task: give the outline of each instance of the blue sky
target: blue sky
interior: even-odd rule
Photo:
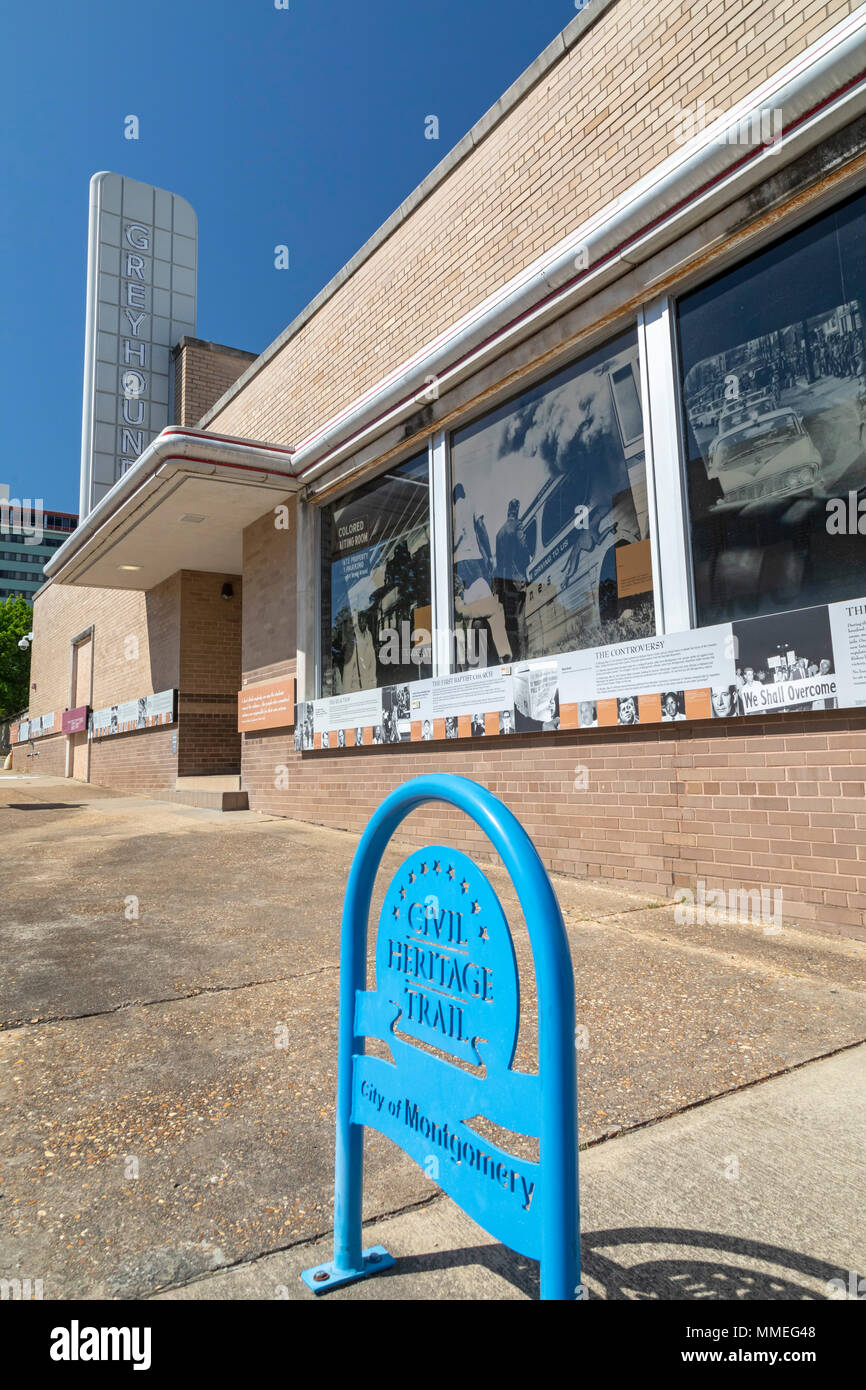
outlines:
[[[198,336],[257,352],[266,347],[576,13],[573,0],[367,0],[291,0],[287,12],[268,0],[88,0],[49,5],[3,2],[0,23],[0,109],[4,139],[0,160],[0,272],[3,284],[0,342],[3,430],[0,482],[8,481],[12,496],[42,497],[46,505],[75,512],[78,503],[89,178],[102,168],[179,192],[195,206],[199,222]],[[285,273],[274,270],[274,246],[288,245],[292,264]],[[124,118],[139,116],[140,140],[124,140]],[[425,139],[425,116],[439,118],[439,141]]]

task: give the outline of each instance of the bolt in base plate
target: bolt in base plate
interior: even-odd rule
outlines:
[[[395,1264],[395,1259],[381,1246],[374,1246],[364,1251],[362,1257],[362,1267],[354,1269],[338,1269],[332,1261],[315,1266],[302,1272],[300,1276],[306,1285],[317,1295],[328,1292],[335,1288],[382,1272]]]

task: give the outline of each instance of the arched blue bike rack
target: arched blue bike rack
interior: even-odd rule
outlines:
[[[577,1099],[573,973],[567,939],[557,898],[534,845],[512,812],[487,790],[465,778],[443,774],[416,777],[390,795],[375,812],[363,835],[350,870],[342,920],[333,1261],[303,1272],[303,1280],[317,1294],[388,1268],[395,1261],[381,1246],[362,1252],[363,1128],[372,1126],[399,1145],[486,1231],[523,1255],[541,1261],[541,1299],[572,1300],[580,1295]],[[413,810],[433,800],[462,809],[485,832],[503,861],[519,897],[530,937],[538,996],[538,1075],[512,1071],[519,1020],[519,986],[512,939],[502,907],[482,870],[459,850],[434,844],[412,853],[398,869],[385,895],[376,937],[376,989],[366,991],[367,926],[374,880],[383,855],[397,827]],[[538,1161],[520,1159],[466,1124],[480,1115],[501,1129],[538,1137]],[[387,1043],[394,1062],[366,1054],[367,1036]],[[469,1071],[415,1045],[421,1041],[475,1068]]]

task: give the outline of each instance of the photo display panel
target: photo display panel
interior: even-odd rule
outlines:
[[[858,522],[859,503],[866,498],[866,360],[863,313],[866,300],[866,197],[862,194],[679,301],[678,314],[686,469],[697,623],[704,624],[839,601],[866,589],[866,557]]]
[[[342,696],[391,684],[411,682],[432,674],[431,653],[432,638],[428,459],[426,453],[391,470],[322,509],[322,689],[327,695]]]
[[[453,593],[459,668],[515,662],[653,634],[655,623],[637,337],[630,332],[458,432],[452,438]]]

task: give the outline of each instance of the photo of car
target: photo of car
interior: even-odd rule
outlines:
[[[710,445],[707,477],[717,479],[724,495],[715,503],[713,510],[717,511],[813,491],[820,484],[822,460],[798,413],[791,408],[767,409],[761,404],[742,408],[720,419],[720,430]]]

